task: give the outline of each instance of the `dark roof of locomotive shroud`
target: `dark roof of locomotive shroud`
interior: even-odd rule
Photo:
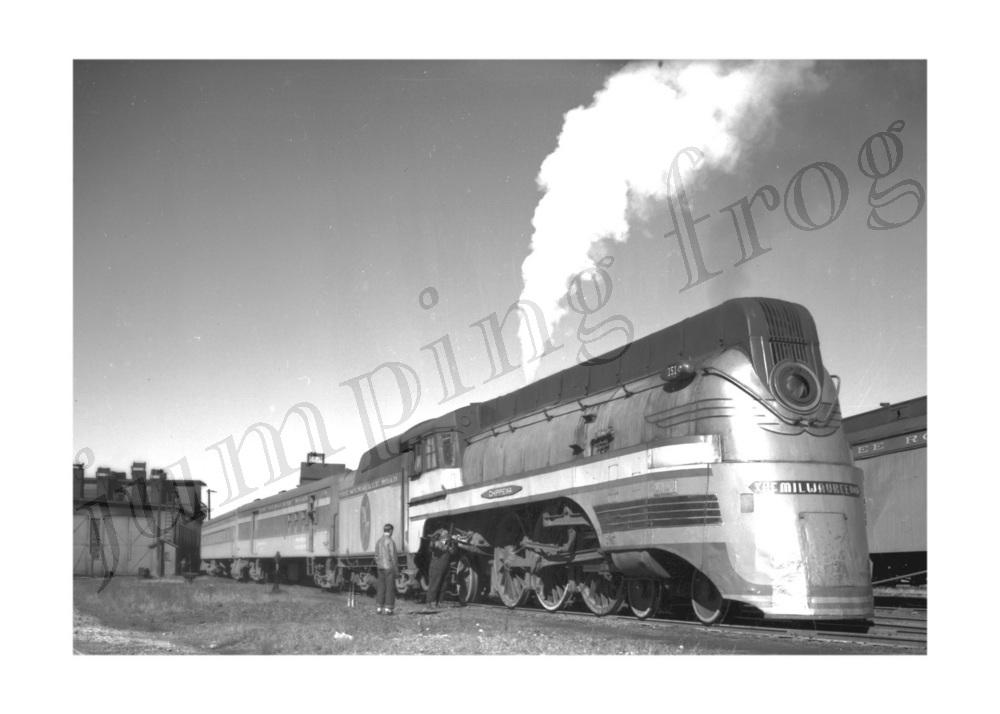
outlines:
[[[357,483],[369,482],[395,469],[400,449],[426,433],[457,429],[465,439],[507,423],[514,419],[609,390],[661,372],[672,363],[685,360],[697,360],[725,349],[748,344],[751,337],[779,338],[792,336],[819,345],[814,321],[808,311],[800,305],[776,299],[759,297],[732,299],[673,325],[634,341],[630,344],[536,381],[512,392],[484,402],[471,404],[435,419],[428,420],[387,441],[389,454],[398,454],[386,462],[378,453],[386,448],[382,445],[365,452],[360,461]]]

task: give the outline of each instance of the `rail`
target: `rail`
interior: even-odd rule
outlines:
[[[907,607],[903,615],[898,608],[876,608],[874,620],[869,624],[867,632],[860,632],[858,626],[831,622],[798,622],[759,620],[752,620],[748,618],[734,618],[732,622],[712,626],[711,630],[734,633],[742,633],[786,639],[820,642],[845,642],[876,645],[911,650],[926,650],[927,642],[926,611]],[[697,622],[660,615],[641,621],[630,614],[614,614],[603,618],[631,622],[641,626],[654,627],[671,627],[705,631],[709,628]],[[594,614],[571,610],[561,610],[554,613],[531,607],[517,608],[515,612],[536,616],[593,619]],[[503,606],[492,603],[476,603],[467,606],[475,608],[494,608]]]

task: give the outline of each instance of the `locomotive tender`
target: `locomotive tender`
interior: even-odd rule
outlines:
[[[617,611],[624,600],[640,619],[656,613],[665,597],[709,625],[723,619],[731,602],[764,618],[863,619],[873,615],[861,471],[855,467],[842,429],[836,383],[823,366],[815,324],[805,307],[774,299],[740,297],[606,354],[489,401],[472,404],[420,424],[376,446],[363,456],[358,470],[308,484],[208,522],[203,529],[203,559],[208,570],[261,579],[274,550],[281,550],[282,562],[325,587],[374,584],[374,544],[383,523],[393,523],[401,555],[397,588],[402,594],[426,588],[427,535],[442,526],[451,531],[460,548],[451,577],[459,599],[469,603],[495,593],[508,607],[518,607],[533,595],[548,611],[563,608],[576,593],[597,616]],[[287,532],[272,536],[270,521]]]

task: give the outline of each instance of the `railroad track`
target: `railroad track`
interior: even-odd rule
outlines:
[[[812,640],[854,642],[890,646],[908,649],[927,649],[927,635],[926,610],[907,609],[904,613],[892,608],[876,608],[872,624],[866,632],[860,632],[857,627],[835,623],[785,623],[762,621],[748,621],[737,618],[730,624],[723,624],[722,628],[739,628],[754,632],[772,633],[779,637],[802,638]]]
[[[875,608],[875,617],[867,632],[861,632],[855,627],[826,623],[771,621],[747,618],[728,618],[725,623],[712,626],[712,630],[768,636],[784,639],[799,639],[813,641],[848,642],[886,646],[910,650],[927,650],[926,601],[916,600],[896,607],[880,606]],[[640,621],[631,614],[608,615],[601,619],[624,621],[652,627],[670,626],[704,631],[706,626],[688,619],[679,619],[664,611],[659,616]],[[591,619],[596,617],[584,609],[574,609],[579,603],[571,604],[565,609],[552,613],[543,609],[532,600],[527,606],[516,608],[516,612],[534,616]],[[466,608],[505,608],[499,601],[468,604]],[[306,589],[315,589],[307,584]],[[623,611],[627,611],[627,606],[623,605]]]
[[[906,608],[876,608],[873,623],[867,632],[858,631],[857,625],[851,626],[828,623],[766,621],[747,618],[734,618],[729,622],[712,626],[712,630],[723,632],[740,633],[794,640],[798,639],[816,642],[845,642],[877,645],[912,650],[926,650],[927,642],[926,609]],[[606,615],[605,620],[625,621],[648,627],[670,627],[704,631],[708,628],[700,623],[663,614],[646,620],[639,620],[630,614]],[[552,613],[540,608],[528,607],[517,608],[516,612],[534,616],[591,619],[595,617],[592,613],[567,609]],[[473,608],[495,608],[501,605],[490,603],[477,603],[466,606]]]

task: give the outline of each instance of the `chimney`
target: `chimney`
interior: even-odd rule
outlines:
[[[146,480],[146,463],[142,462],[134,461],[131,467],[131,477],[133,484],[131,487],[131,495],[133,503],[137,503],[145,506],[149,504]]]
[[[162,469],[151,469],[150,476],[152,483],[150,484],[151,494],[151,503],[154,505],[163,505],[167,503],[166,496],[166,471]]]
[[[84,478],[84,465],[81,463],[73,463],[73,498],[76,500],[83,500]]]
[[[108,496],[108,501],[127,502],[126,491],[127,476],[126,472],[111,471],[108,488],[109,489]]]
[[[110,467],[99,467],[96,472],[97,488],[96,498],[104,497],[107,500],[111,500],[110,490],[109,492],[110,471]]]

